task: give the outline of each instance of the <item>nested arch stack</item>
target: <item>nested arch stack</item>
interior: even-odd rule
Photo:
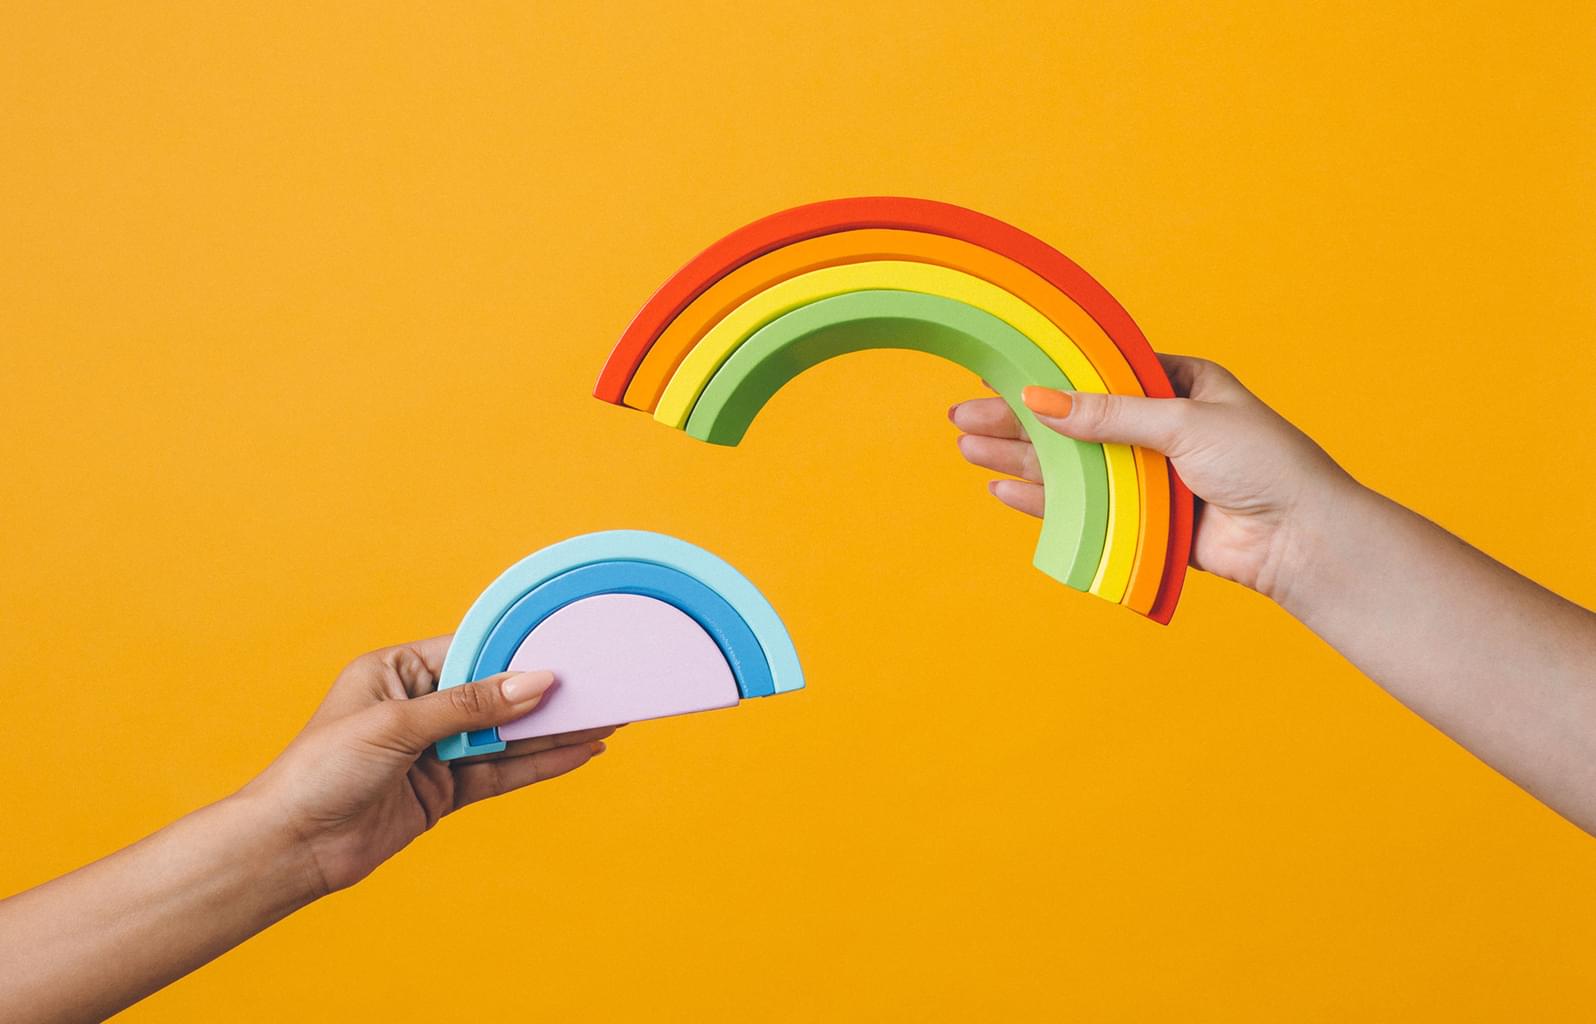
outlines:
[[[438,689],[445,690],[506,671],[553,670],[558,682],[531,713],[502,727],[454,735],[436,744],[442,760],[504,751],[507,742],[735,705],[743,699],[796,691],[804,686],[800,663],[788,632],[772,606],[754,584],[724,560],[688,542],[649,531],[619,530],[586,534],[543,548],[510,567],[477,598],[456,630],[439,675]]]
[[[1036,237],[997,219],[955,205],[913,198],[869,197],[825,201],[777,213],[741,228],[708,247],[667,281],[643,307],[612,351],[594,391],[601,400],[653,413],[655,419],[712,443],[735,445],[767,399],[802,370],[838,355],[870,348],[904,348],[941,356],[979,373],[1008,402],[1034,442],[1046,489],[1044,520],[1034,564],[1052,577],[1167,624],[1179,599],[1190,554],[1193,497],[1163,456],[1146,448],[1078,442],[1041,427],[1019,399],[1023,386],[1165,398],[1174,396],[1169,380],[1139,327],[1111,294],[1074,262]]]

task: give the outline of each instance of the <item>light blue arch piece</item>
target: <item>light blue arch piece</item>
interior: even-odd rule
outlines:
[[[725,599],[752,631],[765,655],[775,694],[800,689],[805,684],[796,651],[784,624],[764,595],[741,573],[724,560],[688,542],[652,531],[614,530],[581,535],[549,546],[524,558],[501,574],[473,603],[456,630],[441,671],[438,686],[440,690],[470,682],[486,639],[509,610],[527,593],[551,579],[581,566],[614,561],[648,562],[675,569],[693,577]],[[437,746],[440,759],[503,750],[502,740],[468,745],[463,735],[442,740]]]

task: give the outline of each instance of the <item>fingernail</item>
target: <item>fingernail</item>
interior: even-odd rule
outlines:
[[[555,684],[555,676],[551,671],[540,670],[517,674],[509,677],[501,682],[501,693],[506,700],[513,704],[525,703],[545,694]]]
[[[957,410],[962,403],[956,403],[948,409],[947,415],[950,422],[957,423],[955,418]]]
[[[989,481],[988,486],[989,493],[996,496],[998,492],[999,481]]]
[[[597,756],[601,754],[607,749],[605,743],[601,741],[593,741],[589,744],[590,756]]]
[[[1073,402],[1072,396],[1065,392],[1050,388],[1035,386],[1025,386],[1022,391],[1022,401],[1034,413],[1052,418],[1063,418],[1069,415]]]

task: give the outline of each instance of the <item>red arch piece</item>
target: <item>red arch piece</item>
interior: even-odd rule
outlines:
[[[689,303],[722,276],[750,260],[789,243],[824,234],[864,228],[915,230],[953,237],[994,250],[1022,264],[1060,288],[1098,323],[1122,352],[1149,397],[1173,397],[1172,385],[1143,333],[1122,305],[1080,266],[1042,240],[1004,222],[969,209],[937,201],[900,197],[858,197],[822,201],[772,214],[736,230],[708,247],[669,279],[643,306],[610,354],[595,387],[594,396],[614,404],[623,404],[627,385],[659,333]],[[1148,617],[1165,624],[1170,620],[1182,589],[1190,555],[1193,526],[1193,498],[1171,466],[1171,522],[1164,580]]]

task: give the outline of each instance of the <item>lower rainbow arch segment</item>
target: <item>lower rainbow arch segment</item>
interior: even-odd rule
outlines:
[[[776,213],[744,226],[712,244],[673,275],[644,305],[612,350],[593,392],[604,401],[623,405],[630,382],[660,333],[689,303],[731,271],[767,253],[796,242],[834,233],[878,229],[922,232],[954,238],[994,251],[1047,280],[1086,312],[1124,356],[1148,397],[1173,397],[1169,380],[1138,325],[1106,289],[1065,255],[1034,236],[988,215],[947,203],[907,197],[854,197],[817,202]],[[1189,562],[1194,512],[1191,492],[1171,468],[1168,543],[1163,575],[1148,617],[1167,624],[1177,604]]]
[[[1039,569],[1076,590],[1089,590],[1098,572],[1108,527],[1106,476],[1099,446],[1077,441],[1043,428],[1018,398],[1026,384],[1069,388],[1065,375],[1029,338],[991,314],[946,297],[906,291],[867,291],[842,294],[804,305],[769,322],[748,338],[716,371],[694,406],[685,428],[690,435],[717,444],[737,444],[760,409],[788,381],[810,367],[840,355],[869,349],[900,348],[941,356],[982,376],[1003,396],[1033,439],[1046,486],[1043,522],[1034,561]]]
[[[692,704],[678,710],[701,710],[745,698],[798,690],[805,684],[795,648],[776,611],[754,585],[722,559],[684,541],[648,531],[617,530],[579,536],[538,551],[509,568],[474,601],[454,635],[438,679],[440,690],[496,674],[508,667],[521,645],[560,616],[572,617],[601,600],[645,602],[667,605],[703,637],[702,649],[714,650],[727,672],[729,701],[707,701],[702,693],[689,696]],[[505,743],[493,729],[449,737],[436,745],[440,760],[504,750]]]

